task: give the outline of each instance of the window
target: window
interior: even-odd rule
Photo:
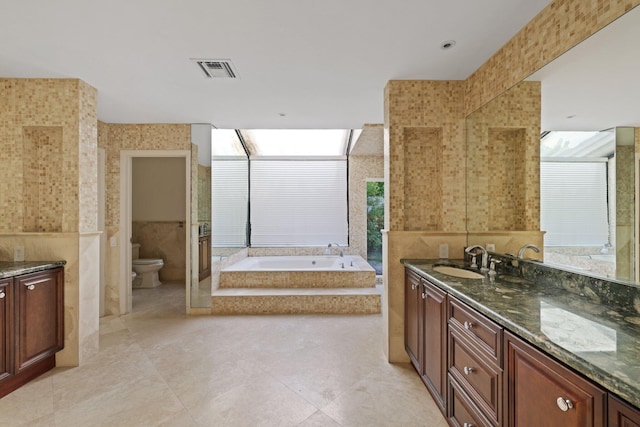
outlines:
[[[347,202],[347,159],[331,160],[251,160],[251,245],[257,247],[282,246],[320,246],[335,242],[341,245],[348,245]]]

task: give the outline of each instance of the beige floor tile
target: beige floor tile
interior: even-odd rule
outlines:
[[[56,368],[0,400],[0,426],[119,426],[175,426],[182,427],[201,426],[240,427],[269,426],[432,426],[437,427],[446,425],[417,374],[407,365],[389,365],[382,354],[382,315],[333,315],[185,316],[185,293],[183,285],[167,283],[157,288],[134,290],[134,311],[127,316],[101,318],[99,353],[77,368]]]

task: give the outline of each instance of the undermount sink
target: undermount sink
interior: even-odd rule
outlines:
[[[433,270],[439,273],[459,278],[474,279],[483,279],[484,275],[471,271],[451,266],[440,265],[433,267]]]

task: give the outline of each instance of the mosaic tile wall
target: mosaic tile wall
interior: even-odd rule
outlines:
[[[640,0],[554,0],[466,80],[466,92],[465,113],[469,114],[495,97],[536,71],[634,7],[640,5]]]
[[[91,135],[80,135],[86,128],[79,125],[80,117],[89,116],[96,105],[90,106],[90,99],[83,103],[78,102],[82,92],[91,92],[85,84],[75,79],[0,79],[0,121],[2,128],[0,139],[3,149],[2,167],[0,175],[0,232],[25,232],[25,213],[29,218],[27,222],[29,227],[34,227],[34,212],[42,212],[43,218],[37,228],[46,231],[79,232],[79,147],[83,140],[90,144]],[[35,150],[35,144],[46,141],[49,148],[54,145],[59,157],[59,162],[41,161],[37,167],[39,172],[56,178],[49,182],[59,187],[55,198],[40,199],[24,189],[24,170],[34,173],[33,152],[27,153],[31,162],[25,163],[27,156],[23,150],[23,138],[28,138],[27,150]],[[52,135],[51,128],[62,128],[62,137]],[[34,128],[48,128],[34,135]],[[41,188],[38,194],[42,194],[50,189]],[[30,187],[35,184],[27,177]],[[42,206],[46,202],[50,202],[52,206]],[[40,156],[48,154],[43,150]]]
[[[105,225],[108,240],[114,236],[119,245],[107,247],[105,271],[106,288],[105,293],[105,314],[120,314],[119,287],[120,262],[119,258],[120,244],[119,240],[120,224],[120,150],[191,150],[190,133],[190,124],[110,124],[98,122],[98,146],[105,149],[106,157],[106,175],[105,179],[106,193],[106,202]],[[197,190],[192,189],[192,198],[197,196]]]
[[[252,271],[228,271],[221,273],[219,285],[220,288],[338,288],[352,287],[353,288],[365,288],[375,286],[375,271],[307,271],[303,272],[287,271],[272,271],[268,272]]]
[[[539,148],[541,96],[541,86],[539,82],[522,82],[467,117],[466,123],[467,133],[467,227],[469,231],[510,230],[514,231],[539,230],[540,226],[539,209],[539,163],[540,159]]]
[[[23,130],[22,140],[23,148],[23,169],[22,173],[23,187],[23,232],[61,232],[62,228],[64,196],[64,182],[60,179],[60,170],[50,166],[62,164],[63,127],[59,126],[48,127],[44,126],[25,126]]]
[[[79,126],[80,132],[78,153],[79,157],[78,162],[78,175],[79,223],[78,227],[80,232],[95,232],[98,228],[98,200],[97,131],[97,90],[83,82],[79,80]]]
[[[385,111],[384,164],[386,193],[385,206],[385,228],[391,230],[405,230],[419,228],[426,225],[439,227],[441,231],[457,231],[465,229],[465,199],[464,164],[465,154],[463,101],[464,81],[390,81],[385,88]],[[415,219],[412,215],[419,213],[433,216]],[[438,163],[431,161],[434,157],[442,160]],[[426,172],[422,165],[432,165]]]
[[[198,188],[198,206],[197,211],[198,213],[197,218],[199,223],[211,223],[211,167],[208,167],[197,164],[198,178],[197,182]]]
[[[367,211],[366,213],[367,200],[366,179],[384,179],[384,162],[382,156],[357,156],[351,155],[349,161],[349,253],[362,256],[366,261],[367,257]]]

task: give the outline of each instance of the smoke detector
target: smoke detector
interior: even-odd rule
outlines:
[[[206,78],[238,78],[238,75],[231,61],[227,59],[191,59],[199,68],[204,74]]]

